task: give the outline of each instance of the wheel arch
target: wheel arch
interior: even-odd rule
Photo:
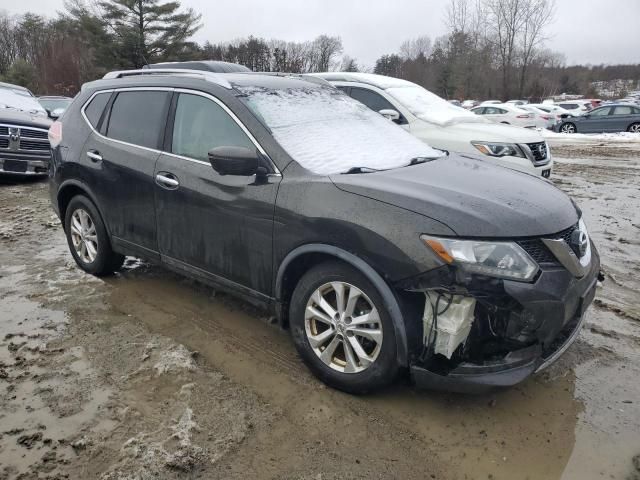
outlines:
[[[385,307],[389,313],[392,320],[397,341],[397,360],[400,366],[407,366],[409,356],[407,335],[400,300],[380,274],[364,260],[354,254],[336,246],[324,244],[306,244],[295,249],[288,254],[280,264],[275,281],[275,294],[279,319],[282,325],[288,323],[288,304],[295,286],[304,273],[310,268],[319,263],[330,260],[339,260],[351,266],[359,271],[376,287],[383,299]]]
[[[64,230],[65,224],[66,210],[72,198],[78,195],[86,196],[94,205],[100,216],[108,235],[110,236],[110,230],[105,220],[95,196],[91,192],[88,186],[80,181],[70,179],[62,183],[58,190],[56,197],[60,218]]]

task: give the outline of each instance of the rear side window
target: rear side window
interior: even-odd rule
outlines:
[[[167,113],[169,93],[162,91],[133,91],[118,93],[111,109],[106,135],[110,138],[145,147],[157,149],[163,132]]]
[[[617,106],[612,114],[617,115],[631,115],[634,111],[633,107],[629,106]]]
[[[224,109],[210,99],[197,95],[180,93],[177,101],[172,136],[172,153],[200,160],[208,161],[208,150],[221,146],[232,146],[245,147],[255,150],[255,146],[246,134]]]
[[[371,109],[376,112],[386,109],[397,110],[387,100],[377,93],[363,88],[352,87],[351,89],[350,96],[356,100],[362,103]]]
[[[85,114],[88,120],[92,126],[97,130],[99,125],[98,125],[103,112],[106,105],[111,95],[111,92],[106,93],[100,93],[95,96],[85,108]]]

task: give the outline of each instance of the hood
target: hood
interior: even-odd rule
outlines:
[[[0,111],[6,108],[40,115],[47,116],[46,110],[42,106],[35,98],[30,96],[19,94],[7,89],[2,88],[0,91]]]
[[[0,108],[0,123],[5,123],[28,126],[33,127],[47,129],[47,131],[53,122],[48,117],[40,115],[33,115],[28,113],[7,109]]]
[[[331,179],[338,188],[351,193],[368,197],[424,215],[447,225],[461,237],[507,238],[539,236],[557,233],[579,221],[576,209],[569,197],[547,181],[534,176],[493,165],[485,161],[462,156],[452,155],[422,164],[374,173],[333,175]]]
[[[445,127],[449,134],[453,135],[457,138],[461,138],[465,140],[475,141],[514,143],[532,143],[545,141],[537,131],[509,125],[499,124],[488,122],[478,123],[466,122],[451,123]],[[419,136],[419,132],[411,132]]]

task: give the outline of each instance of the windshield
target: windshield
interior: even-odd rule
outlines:
[[[6,108],[25,112],[34,114],[45,115],[46,117],[46,112],[42,106],[32,97],[20,95],[13,92],[12,90],[0,88],[0,108]]]
[[[68,99],[44,99],[40,98],[42,99],[38,99],[39,103],[46,109],[50,112],[59,108],[66,109],[72,101]]]
[[[487,121],[464,109],[452,104],[423,88],[417,85],[412,86],[394,87],[386,89],[386,92],[393,97],[413,114],[423,120],[440,125],[444,125],[452,123],[465,122],[483,123]]]
[[[410,165],[415,158],[434,158],[444,156],[443,152],[435,150],[377,113],[333,88],[318,88],[277,90],[252,87],[239,87],[240,91],[245,94],[244,100],[272,131],[275,139],[301,166],[315,173],[324,175],[349,172],[357,168],[361,171],[384,170]]]

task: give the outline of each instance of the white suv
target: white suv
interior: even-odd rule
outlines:
[[[362,73],[333,72],[327,73],[310,74],[324,79],[350,96],[398,124],[423,141],[436,148],[454,152],[472,154],[484,154],[484,158],[496,164],[543,177],[549,177],[553,166],[553,161],[546,143],[537,131],[506,125],[494,124],[471,112],[453,105],[418,85],[407,81],[379,75]]]

